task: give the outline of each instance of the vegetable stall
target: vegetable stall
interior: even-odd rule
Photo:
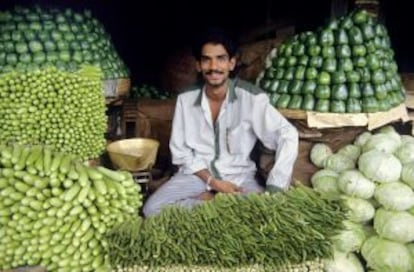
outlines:
[[[414,234],[412,229],[414,202],[414,137],[400,134],[393,126],[383,126],[399,119],[406,121],[405,94],[386,28],[361,9],[336,19],[314,32],[299,33],[271,50],[266,65],[256,82],[269,94],[270,101],[301,131],[301,153],[294,173],[295,185],[285,193],[252,194],[247,196],[219,195],[213,200],[191,210],[175,207],[166,208],[160,215],[143,219],[139,212],[144,200],[143,192],[130,172],[114,169],[102,159],[106,146],[108,96],[124,95],[130,88],[129,97],[137,107],[138,115],[163,112],[164,119],[154,118],[163,126],[171,124],[175,97],[169,92],[144,83],[130,86],[129,71],[115,49],[110,36],[90,11],[77,12],[71,9],[47,9],[36,6],[31,8],[18,7],[0,14],[0,269],[8,271],[12,269],[41,266],[48,271],[315,271],[410,271],[414,270],[412,258]],[[169,132],[165,130],[157,135],[168,141]],[[149,124],[139,119],[135,122],[142,127]],[[312,167],[304,170],[302,162]],[[336,136],[331,140],[325,133]],[[304,138],[311,139],[305,145]]]

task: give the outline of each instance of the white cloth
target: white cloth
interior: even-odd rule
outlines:
[[[185,174],[192,174],[203,169],[209,169],[218,179],[226,175],[255,173],[256,165],[250,158],[250,154],[258,138],[269,149],[275,150],[275,163],[268,177],[267,184],[273,185],[285,189],[289,186],[294,163],[298,153],[298,134],[296,130],[269,102],[268,96],[255,86],[241,80],[230,81],[229,88],[225,100],[222,105],[215,125],[212,121],[208,100],[203,89],[197,88],[178,95],[173,121],[172,132],[170,143],[170,147],[174,164],[179,166],[179,172]]]

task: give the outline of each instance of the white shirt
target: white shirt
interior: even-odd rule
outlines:
[[[192,174],[203,169],[209,169],[212,174],[219,179],[226,175],[245,174],[253,174],[256,170],[256,165],[250,158],[250,154],[258,138],[269,149],[275,150],[275,163],[268,177],[267,183],[285,189],[289,186],[294,165],[298,152],[298,134],[296,130],[269,102],[268,96],[256,86],[238,79],[229,81],[229,87],[215,124],[213,124],[210,108],[204,89],[197,87],[181,94],[178,96],[174,115],[170,142],[173,164],[179,165],[179,171],[185,174]]]

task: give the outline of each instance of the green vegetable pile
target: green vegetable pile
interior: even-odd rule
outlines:
[[[31,72],[16,72],[0,75],[0,139],[4,142],[13,142],[23,144],[43,144],[52,146],[59,151],[74,154],[81,158],[86,159],[99,157],[105,147],[104,134],[106,130],[105,100],[102,94],[102,84],[100,70],[92,66],[86,66],[75,73],[60,71],[53,67]]]
[[[364,271],[360,263],[366,263],[367,268],[376,271],[399,271],[404,272],[413,271],[414,237],[414,170],[414,137],[409,135],[401,135],[391,126],[385,126],[374,132],[365,132],[357,136],[353,143],[342,147],[334,153],[325,151],[330,147],[321,148],[322,142],[312,148],[313,154],[311,160],[324,168],[318,171],[312,176],[311,181],[313,188],[328,197],[335,199],[343,199],[348,209],[347,219],[345,223],[345,230],[333,238],[335,251],[334,258],[327,266],[333,269],[328,271]]]
[[[146,98],[162,100],[168,99],[173,97],[172,93],[167,92],[159,89],[153,86],[145,84],[144,84],[137,86],[132,86],[130,94],[131,98]]]
[[[221,268],[233,268],[258,265],[272,269],[293,265],[302,264],[302,268],[306,268],[306,261],[314,262],[318,265],[318,260],[331,256],[332,243],[330,238],[340,232],[345,215],[345,209],[340,200],[328,200],[309,188],[301,186],[284,193],[271,194],[251,194],[246,196],[218,195],[214,200],[198,206],[191,210],[180,207],[168,207],[157,216],[126,222],[114,228],[107,236],[110,261],[113,268],[144,267],[155,268],[185,265],[189,267],[202,266]]]
[[[83,12],[76,12],[68,8],[62,10],[55,8],[41,8],[37,6],[30,8],[17,6],[12,10],[0,12],[0,74],[15,71],[32,71],[47,66],[54,66],[64,71],[77,71],[80,64],[89,64],[99,66],[103,72],[104,79],[128,77],[128,70],[116,51],[108,34],[101,23],[87,10]]]
[[[276,107],[282,109],[298,109],[309,111],[344,113],[367,113],[386,111],[402,103],[405,99],[405,92],[402,85],[386,28],[368,15],[365,10],[357,10],[346,16],[333,20],[325,27],[315,32],[308,32],[300,33],[281,45],[278,49],[275,57],[270,56],[271,60],[267,67],[258,80],[261,87],[269,93],[271,103]]]
[[[41,265],[49,271],[109,271],[106,241],[102,239],[108,230],[130,217],[136,217],[142,202],[141,192],[130,174],[126,172],[117,172],[101,167],[89,167],[74,159],[72,155],[57,153],[46,147],[36,146],[0,145],[0,271],[27,265]]]

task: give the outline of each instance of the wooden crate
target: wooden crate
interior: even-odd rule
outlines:
[[[121,78],[117,79],[113,79],[105,80],[103,83],[103,91],[106,98],[110,101],[117,98],[118,97],[127,96],[130,90],[131,86],[131,80],[128,78]]]

